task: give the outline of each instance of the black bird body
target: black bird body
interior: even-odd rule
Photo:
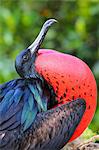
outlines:
[[[21,77],[21,78],[10,81],[0,86],[0,150],[51,150],[49,149],[58,150],[61,148],[67,143],[74,132],[82,117],[85,111],[86,107],[85,101],[81,99],[76,100],[64,105],[58,107],[52,108],[56,105],[57,101],[55,100],[55,96],[53,88],[38,74],[35,69],[35,58],[36,60],[38,50],[49,28],[57,20],[51,19],[46,21],[40,33],[37,38],[32,45],[23,51],[17,56],[15,64],[16,70]]]

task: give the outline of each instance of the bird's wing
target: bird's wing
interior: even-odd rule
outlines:
[[[66,104],[60,106],[47,111],[46,112],[38,113],[36,118],[34,122],[29,129],[22,133],[16,131],[8,132],[2,137],[0,148],[2,150],[9,150],[7,149],[14,150],[23,150],[27,149],[32,150],[52,150],[50,149],[56,150],[60,150],[69,140],[73,134],[76,128],[80,122],[83,115],[85,111],[86,107],[85,101],[81,99],[76,99],[78,100],[75,100]]]
[[[9,131],[14,129],[20,125],[23,127],[23,131],[25,131],[33,122],[38,112],[45,111],[47,110],[47,101],[49,97],[47,91],[48,93],[47,89],[45,94],[42,90],[42,86],[40,80],[31,80],[33,81],[21,79],[17,79],[8,82],[2,85],[0,85],[0,132],[2,131],[9,130]]]
[[[37,149],[44,150],[52,150],[50,149],[56,150],[60,150],[69,140],[73,134],[74,132],[81,120],[86,108],[86,104],[84,100],[82,99],[79,99],[72,101],[67,104],[61,106],[48,111],[41,114],[38,114],[38,117],[35,123],[34,124],[35,132],[31,132],[33,133],[33,142],[32,140],[29,148],[33,150],[39,150]],[[26,138],[22,139],[25,140],[25,139]],[[36,123],[36,128],[35,126]]]

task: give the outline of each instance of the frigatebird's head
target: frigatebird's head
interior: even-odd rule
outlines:
[[[17,73],[23,78],[35,78],[39,75],[38,74],[35,69],[35,61],[36,57],[38,54],[38,50],[39,50],[42,43],[49,28],[53,23],[58,22],[54,19],[50,19],[46,21],[43,26],[39,34],[36,39],[29,47],[24,50],[16,57],[15,66]]]

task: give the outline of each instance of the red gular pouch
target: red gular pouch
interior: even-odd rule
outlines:
[[[84,62],[80,59],[71,55],[58,52],[54,50],[51,50],[41,49],[38,51],[38,55],[35,62],[36,69],[37,71],[47,82],[49,84],[52,86],[56,95],[56,98],[58,102],[58,105],[54,106],[55,107],[69,102],[78,98],[83,98],[86,102],[86,109],[84,114],[72,137],[71,137],[70,141],[74,140],[76,138],[81,135],[83,131],[87,128],[91,121],[94,115],[96,107],[97,91],[96,82],[92,72],[86,63]]]

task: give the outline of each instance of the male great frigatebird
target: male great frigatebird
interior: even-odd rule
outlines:
[[[69,140],[71,141],[80,135],[88,125],[91,120],[95,110],[96,104],[96,84],[93,76],[90,70],[86,64],[79,59],[75,57],[57,52],[52,50],[39,50],[42,43],[47,32],[49,28],[53,23],[58,22],[54,19],[48,19],[44,24],[38,36],[34,42],[27,48],[20,53],[17,57],[15,63],[15,67],[17,72],[21,78],[9,81],[0,86],[0,150],[51,150],[49,149],[57,150],[61,149]],[[87,75],[88,72],[89,79],[88,77],[86,83],[85,82]],[[89,88],[88,86],[90,81],[91,81]],[[93,108],[91,107],[93,102]],[[89,95],[89,90],[91,92]],[[77,71],[75,67],[77,67]]]

